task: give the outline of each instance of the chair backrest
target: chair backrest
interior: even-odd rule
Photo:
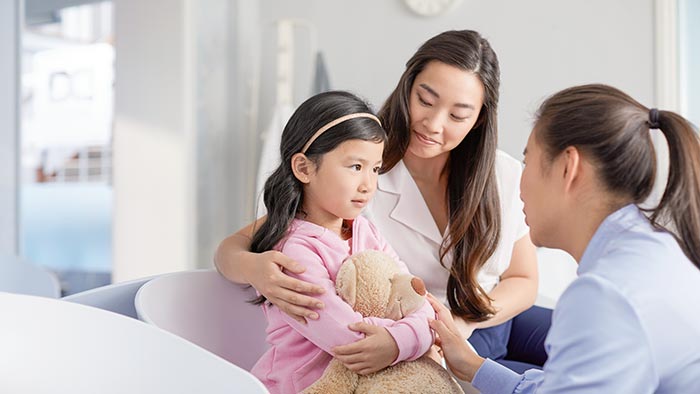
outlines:
[[[253,288],[231,283],[214,270],[192,270],[163,275],[156,278],[143,285],[138,291],[135,302],[137,313],[140,319],[180,336],[212,352],[248,371],[268,347],[265,340],[267,323],[261,308],[248,302],[256,296]]]
[[[135,307],[135,297],[137,292],[143,284],[156,277],[152,276],[104,286],[85,291],[61,298],[65,301],[86,305],[106,310],[136,319],[137,315]]]
[[[134,319],[87,306],[55,299],[5,293],[0,295],[0,308],[7,317],[0,326],[0,368],[0,393],[71,393],[76,394],[111,393],[268,393],[263,384],[248,372],[172,334]]]
[[[0,253],[0,291],[4,292],[55,298],[60,297],[61,293],[60,283],[55,275],[45,268],[25,261],[16,256]]]

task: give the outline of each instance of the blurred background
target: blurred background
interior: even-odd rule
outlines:
[[[500,148],[520,160],[536,107],[548,94],[575,84],[598,82],[617,86],[647,105],[677,111],[700,124],[700,25],[700,0],[509,0],[487,1],[461,0],[117,0],[0,0],[0,251],[46,267],[58,275],[64,295],[109,283],[178,270],[211,267],[214,250],[223,238],[254,218],[258,180],[271,160],[268,148],[276,149],[275,136],[293,108],[313,93],[331,88],[354,91],[379,107],[395,86],[407,60],[423,42],[444,29],[476,29],[490,41],[501,62]],[[542,250],[542,292],[555,299],[572,277],[576,266],[566,254]],[[665,163],[664,141],[658,141],[661,163]]]

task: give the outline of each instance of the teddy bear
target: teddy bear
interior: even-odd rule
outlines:
[[[426,289],[422,279],[406,274],[401,274],[392,257],[380,251],[368,250],[350,256],[342,265],[334,282],[338,295],[364,317],[371,316],[387,318],[397,320],[421,307],[425,301]],[[424,355],[416,360],[397,363],[382,370],[368,375],[360,375],[348,369],[336,359],[332,360],[319,380],[304,390],[303,394],[354,393],[418,393],[463,394],[462,389],[444,368],[428,356]]]

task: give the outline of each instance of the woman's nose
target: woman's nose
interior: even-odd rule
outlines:
[[[439,133],[443,131],[443,123],[441,115],[438,113],[431,113],[426,116],[423,121],[423,125],[426,129],[427,132],[434,133]]]

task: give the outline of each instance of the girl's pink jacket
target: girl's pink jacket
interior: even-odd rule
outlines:
[[[343,261],[352,254],[369,249],[384,251],[395,258],[401,272],[408,273],[407,267],[367,219],[360,215],[353,222],[351,240],[343,240],[336,234],[323,227],[301,220],[293,220],[288,236],[274,248],[306,267],[306,271],[300,275],[292,275],[302,280],[323,286],[326,292],[318,298],[326,305],[319,312],[319,320],[307,320],[307,324],[301,324],[274,306],[267,303],[262,306],[268,321],[267,338],[270,348],[250,371],[263,382],[272,394],[298,393],[316,381],[320,377],[332,358],[330,352],[333,347],[354,342],[363,338],[363,334],[348,330],[349,323],[363,321],[386,328],[398,345],[399,354],[394,363],[419,358],[433,345],[434,338],[428,324],[428,318],[434,318],[434,312],[427,301],[422,308],[398,321],[372,317],[363,318],[336,294],[334,284],[337,273]]]

